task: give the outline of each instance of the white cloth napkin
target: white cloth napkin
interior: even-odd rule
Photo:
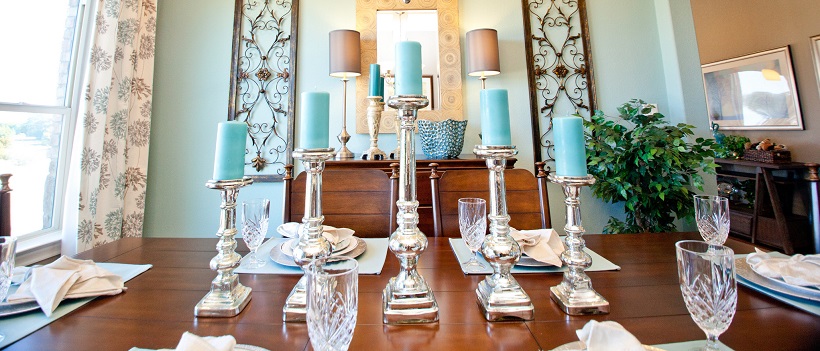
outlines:
[[[236,345],[236,341],[234,337],[230,335],[215,337],[201,337],[189,332],[185,332],[182,336],[178,344],[175,349],[160,349],[156,351],[233,351]],[[148,350],[134,347],[129,351],[141,351]]]
[[[523,252],[532,258],[540,262],[546,263],[558,267],[562,266],[562,262],[560,259],[560,255],[566,248],[557,233],[552,229],[524,230],[517,230],[510,227],[510,234],[522,248]]]
[[[587,346],[586,351],[643,351],[645,350],[639,340],[618,323],[613,321],[598,322],[594,320],[590,320],[582,329],[576,331],[577,336]]]
[[[122,277],[100,267],[90,260],[80,260],[63,256],[52,263],[41,267],[33,268],[30,278],[23,282],[15,293],[8,297],[8,302],[23,302],[35,300],[47,316],[51,315],[63,299],[107,295],[115,295],[120,293],[125,289]]]
[[[354,230],[346,228],[338,228],[326,225],[323,225],[323,236],[334,245],[338,244],[343,240],[352,236],[355,232]],[[297,238],[299,229],[302,223],[296,222],[289,222],[281,225],[277,228],[277,232],[281,234],[283,237],[292,238]]]
[[[753,270],[759,274],[770,278],[781,279],[789,284],[798,286],[820,288],[820,254],[810,255],[805,255],[797,254],[788,258],[782,258],[772,257],[767,253],[755,248],[756,252],[748,255],[745,261],[750,265]]]

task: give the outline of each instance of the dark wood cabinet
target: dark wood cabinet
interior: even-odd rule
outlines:
[[[725,159],[715,159],[718,165],[717,176],[719,189],[729,193],[731,201],[730,208],[731,226],[730,235],[780,250],[787,254],[816,252],[817,237],[818,195],[817,165],[796,162],[778,163],[766,163],[743,160]]]

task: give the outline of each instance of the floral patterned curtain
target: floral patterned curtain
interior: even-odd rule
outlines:
[[[82,140],[77,252],[80,252],[125,237],[142,237],[147,176],[148,146],[150,133],[156,24],[156,0],[98,0],[92,37],[88,81],[85,91],[85,97],[80,109],[81,128],[78,133]]]

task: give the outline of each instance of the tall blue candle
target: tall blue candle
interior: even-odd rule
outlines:
[[[575,116],[553,118],[553,128],[556,169],[556,174],[560,176],[571,176],[582,177],[588,174],[587,169],[586,150],[583,129],[583,121],[581,117]]]
[[[503,89],[486,89],[480,91],[480,100],[482,144],[485,145],[505,146],[512,145],[511,139],[508,94],[507,90]]]
[[[378,90],[378,96],[382,97],[382,100],[384,100],[384,77],[379,77]]]
[[[247,136],[247,123],[238,121],[227,121],[218,123],[216,142],[216,147],[213,176],[213,180],[230,180],[243,178],[244,174],[244,159]]]
[[[300,109],[300,148],[306,149],[329,148],[329,143],[328,137],[329,133],[329,106],[330,94],[326,92],[304,92],[301,94]]]
[[[379,96],[379,90],[380,68],[380,64],[370,64],[370,72],[369,96]]]
[[[422,75],[421,52],[421,44],[417,42],[407,41],[396,43],[395,50],[396,69],[395,78],[395,91],[396,95],[422,95]]]

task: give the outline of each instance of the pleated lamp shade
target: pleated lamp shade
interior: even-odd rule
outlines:
[[[500,74],[498,39],[497,31],[494,29],[483,28],[470,31],[466,33],[467,57],[467,71],[469,76],[488,76]]]
[[[353,30],[334,30],[329,33],[329,70],[330,76],[342,78],[357,76],[361,75],[361,68],[360,33]]]

